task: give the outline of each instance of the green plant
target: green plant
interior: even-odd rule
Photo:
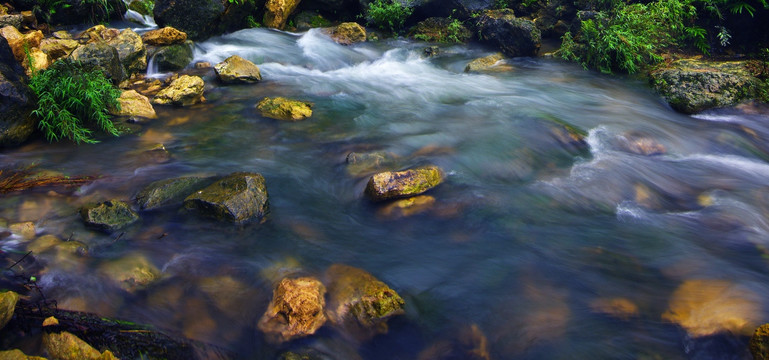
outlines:
[[[245,20],[246,24],[249,28],[257,28],[262,27],[261,23],[260,23],[255,19],[253,15],[248,15]]]
[[[464,29],[461,21],[457,19],[452,19],[447,28],[447,41],[457,43],[463,42],[461,38]]]
[[[93,23],[108,21],[113,9],[112,5],[110,4],[109,0],[81,0],[81,5],[87,8],[89,12],[89,20]]]
[[[40,71],[30,79],[29,86],[36,95],[38,100],[38,108],[31,113],[39,119],[38,127],[42,130],[49,141],[57,141],[66,138],[78,143],[94,143],[98,142],[91,137],[92,131],[85,124],[95,124],[106,133],[116,136],[120,134],[110,119],[108,112],[109,106],[120,110],[120,105],[117,100],[122,91],[112,86],[101,70],[88,69],[75,61],[67,59],[57,61],[47,69]]]
[[[407,5],[402,4],[399,0],[389,0],[389,3],[384,0],[377,0],[368,4],[368,7],[366,11],[365,18],[368,24],[383,30],[389,30],[393,32],[399,32],[403,27],[407,18],[412,14],[413,9]]]
[[[495,0],[493,6],[494,9],[503,9],[508,7],[508,1],[506,0]]]
[[[690,4],[676,0],[659,0],[647,4],[639,3],[618,6],[613,13],[601,13],[594,19],[582,21],[580,35],[575,39],[570,33],[563,38],[561,56],[569,60],[577,61],[587,68],[594,68],[606,74],[617,70],[633,74],[643,67],[662,61],[660,53],[667,48],[678,45],[691,36],[697,36],[699,30],[687,30],[687,25],[696,15],[696,9]]]

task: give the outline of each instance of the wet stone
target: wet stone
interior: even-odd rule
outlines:
[[[13,316],[15,307],[17,302],[19,298],[18,294],[12,291],[7,291],[3,292],[0,292],[0,330],[10,321]]]
[[[9,230],[14,234],[28,240],[34,238],[36,235],[36,231],[35,226],[33,222],[24,222],[20,223],[10,224]]]
[[[262,80],[261,74],[257,65],[237,55],[233,55],[226,59],[222,62],[214,66],[215,71],[219,80],[224,83],[256,83]]]
[[[193,209],[206,216],[238,223],[260,218],[267,214],[268,206],[268,195],[264,178],[261,174],[255,173],[240,172],[231,174],[196,192],[186,198],[183,203],[187,209]]]
[[[82,219],[87,226],[106,232],[112,232],[123,228],[139,220],[138,214],[132,210],[127,203],[117,200],[108,201],[84,207],[79,211]]]
[[[259,102],[256,107],[261,112],[262,116],[279,120],[290,121],[298,121],[303,120],[312,116],[311,104],[305,102],[279,97],[271,98],[267,97]]]
[[[142,210],[150,210],[173,204],[181,204],[187,196],[207,185],[211,181],[207,178],[189,176],[191,177],[183,177],[161,180],[152,183],[140,191],[136,197],[136,202]]]
[[[437,186],[443,182],[443,173],[437,166],[427,166],[421,168],[411,169],[398,172],[384,172],[373,175],[370,179],[366,187],[365,192],[371,200],[378,201],[409,197],[421,194]]]
[[[348,173],[353,176],[360,176],[369,174],[381,168],[394,165],[397,156],[393,153],[382,151],[375,151],[373,152],[351,152],[346,156],[347,170]]]
[[[110,279],[116,284],[125,290],[131,292],[144,288],[153,282],[160,278],[160,271],[144,256],[140,254],[130,254],[122,258],[103,264],[100,268],[100,272]]]
[[[20,350],[14,349],[15,350],[0,351],[0,359],[5,360],[46,360],[45,358],[36,356],[29,356],[25,354]]]
[[[52,358],[62,360],[101,360],[116,359],[109,350],[105,350],[105,352],[101,353],[90,345],[76,336],[68,332],[62,332],[58,333],[43,333],[43,344]]]
[[[273,293],[273,300],[259,322],[258,326],[266,335],[271,342],[278,343],[313,334],[325,323],[326,319],[324,312],[325,301],[324,297],[326,289],[319,280],[309,277],[304,277],[293,279],[285,278],[278,284]]]

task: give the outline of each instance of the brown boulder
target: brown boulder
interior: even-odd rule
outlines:
[[[214,69],[220,81],[227,83],[255,83],[261,81],[261,75],[258,66],[251,62],[237,55],[233,55],[215,66]]]
[[[259,329],[265,333],[270,341],[278,343],[313,334],[325,323],[326,319],[324,313],[325,301],[324,297],[326,289],[319,280],[309,277],[303,277],[294,279],[285,278],[278,284],[273,293],[273,299],[258,324]]]
[[[322,29],[327,34],[336,42],[343,45],[349,45],[360,42],[366,42],[367,36],[365,29],[360,25],[354,22],[346,22],[334,27]]]
[[[28,49],[39,47],[44,36],[42,32],[38,30],[23,34],[18,31],[19,30],[12,26],[6,26],[0,29],[0,35],[6,38],[17,61],[22,62],[26,56],[25,47]]]
[[[150,119],[158,118],[157,117],[155,110],[147,97],[138,93],[134,90],[130,90],[126,91],[123,91],[121,95],[117,100],[120,105],[120,110],[113,110],[111,114],[119,116],[127,116],[132,118],[136,117]]]
[[[265,13],[263,19],[263,24],[267,27],[279,29],[283,29],[289,16],[295,11],[301,0],[267,0],[265,7]]]
[[[153,104],[168,105],[187,106],[199,103],[203,101],[204,83],[203,79],[197,76],[183,75],[172,82],[169,86],[158,92],[152,102]]]
[[[165,27],[163,28],[149,31],[143,34],[142,37],[143,42],[148,45],[161,46],[184,43],[187,39],[187,34],[172,27]]]

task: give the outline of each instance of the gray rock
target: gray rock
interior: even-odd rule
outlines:
[[[21,14],[16,14],[14,15],[0,15],[0,28],[3,27],[8,26],[12,26],[16,28],[20,28],[22,23],[23,17]]]
[[[27,140],[35,128],[35,120],[30,114],[34,107],[33,95],[23,81],[26,77],[24,70],[17,62],[6,39],[0,36],[0,147],[16,146]]]
[[[188,37],[193,40],[200,40],[229,31],[233,31],[247,27],[246,22],[246,17],[253,13],[258,2],[263,7],[263,1],[231,1],[209,0],[156,0],[153,12],[154,18],[159,27],[170,26],[187,33]]]
[[[138,214],[131,209],[127,203],[117,200],[108,201],[88,206],[81,208],[80,213],[82,219],[87,226],[103,231],[108,232],[116,231],[129,225],[139,220]]]
[[[103,70],[106,76],[110,78],[113,83],[118,84],[126,78],[126,72],[121,60],[117,49],[103,42],[93,42],[77,48],[68,56],[73,60],[78,61],[85,65],[89,65]]]
[[[531,20],[516,18],[511,10],[507,9],[501,10],[490,10],[483,13],[479,18],[477,22],[480,37],[482,41],[497,47],[507,56],[511,57],[528,56],[536,56],[539,51],[541,44],[541,35],[540,31]]]
[[[191,195],[185,199],[184,204],[186,208],[196,210],[206,216],[238,223],[260,218],[266,214],[268,209],[268,195],[263,175],[257,173],[240,172],[234,173]]]
[[[136,197],[136,202],[142,210],[150,210],[173,204],[182,204],[185,198],[194,192],[208,185],[212,181],[208,178],[198,177],[181,177],[157,181],[150,184],[138,193]]]

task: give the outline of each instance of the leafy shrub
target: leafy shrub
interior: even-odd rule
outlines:
[[[368,24],[381,29],[396,32],[400,31],[403,27],[407,18],[411,15],[413,9],[404,5],[398,0],[389,0],[389,3],[384,0],[376,0],[376,1],[369,3],[365,16]]]
[[[38,127],[42,130],[49,141],[57,141],[66,138],[78,143],[94,143],[98,142],[91,137],[92,131],[85,124],[95,124],[103,131],[115,136],[120,134],[110,119],[108,112],[108,107],[121,108],[117,100],[122,91],[113,87],[111,83],[100,70],[88,69],[78,63],[68,59],[63,59],[56,62],[47,69],[33,75],[28,85],[36,95],[38,100],[38,108],[32,112],[39,120]]]
[[[594,19],[582,21],[579,37],[574,39],[569,32],[562,38],[561,57],[578,62],[586,68],[594,68],[606,74],[617,70],[629,73],[633,73],[646,66],[663,60],[660,54],[664,49],[681,44],[684,40],[697,34],[698,30],[686,26],[696,15],[696,9],[690,4],[676,0],[660,0],[646,4],[638,3],[629,5],[620,4],[612,14],[601,13]]]

